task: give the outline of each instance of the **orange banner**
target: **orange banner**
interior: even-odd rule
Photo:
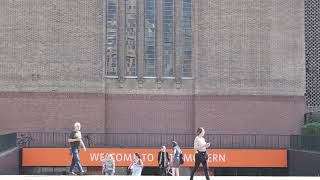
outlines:
[[[208,163],[210,167],[272,167],[287,168],[287,150],[268,150],[238,149],[213,149],[208,151],[209,158]],[[81,164],[84,166],[102,166],[103,153],[111,153],[116,162],[116,166],[120,167],[123,166],[128,166],[132,160],[136,152],[140,153],[145,166],[152,167],[157,167],[157,160],[159,149],[136,149],[114,148],[88,148],[86,152],[81,149],[80,156]],[[71,162],[71,155],[68,148],[23,148],[22,165],[25,166],[69,166]],[[195,151],[191,149],[184,149],[183,151],[185,162],[182,166],[186,167],[190,167],[194,166],[194,155]],[[168,150],[169,153],[172,158],[172,151]]]

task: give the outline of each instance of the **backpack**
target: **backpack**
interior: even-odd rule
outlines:
[[[181,152],[180,155],[180,164],[184,164],[184,156]]]

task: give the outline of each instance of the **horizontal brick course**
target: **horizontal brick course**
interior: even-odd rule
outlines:
[[[10,93],[0,93],[0,110],[1,116],[0,120],[1,124],[0,131],[27,131],[66,132],[71,129],[74,122],[78,121],[82,123],[84,132],[133,133],[194,133],[196,127],[204,125],[209,133],[222,134],[286,134],[298,134],[303,123],[303,113],[305,109],[305,97],[269,96],[200,96],[185,95],[181,96],[177,95],[128,95],[124,94],[112,95],[81,93]]]

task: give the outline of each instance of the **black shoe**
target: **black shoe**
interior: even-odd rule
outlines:
[[[190,177],[190,180],[193,180],[193,177]]]

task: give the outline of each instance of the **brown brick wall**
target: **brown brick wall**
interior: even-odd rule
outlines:
[[[305,97],[292,97],[270,96],[198,96],[195,101],[195,112],[196,126],[202,126],[206,127],[209,133],[218,134],[279,134],[283,135],[294,134],[299,134],[303,123],[303,115],[305,111]]]
[[[120,132],[124,133],[128,132],[139,133],[147,132],[168,133],[188,133],[192,132],[193,126],[193,109],[192,96],[177,96],[155,95],[108,95],[107,98],[106,114],[107,120],[107,132]]]
[[[180,42],[182,29],[179,15],[181,3],[176,0],[175,27],[175,48],[176,80],[166,80],[161,88],[167,90],[175,95],[179,94],[185,94],[185,90],[193,91],[197,94],[222,95],[281,95],[304,96],[305,90],[304,13],[304,2],[300,0],[205,0],[193,0],[193,67],[194,81],[191,85],[188,80],[182,80],[182,89],[176,88],[176,81],[180,81],[181,52],[184,43]],[[111,89],[113,94],[117,94],[117,90],[123,91],[129,94],[132,89],[137,89],[139,85],[129,80],[121,80],[123,87],[119,87],[119,82],[104,81],[106,32],[105,23],[106,0],[52,0],[48,1],[28,0],[17,1],[1,0],[0,8],[0,91],[33,92],[94,92],[102,93]],[[124,3],[119,3],[119,10],[118,53],[120,74],[122,78],[124,74],[125,34],[125,21]],[[143,27],[138,27],[138,71],[139,77],[143,77],[143,70],[142,66],[144,41],[142,33]],[[158,94],[158,87],[156,79],[150,84],[147,79],[139,89],[143,90],[153,89],[145,94]],[[157,55],[161,54],[161,27],[157,31]],[[139,0],[139,21],[138,26],[144,26],[141,10],[145,7]],[[159,56],[157,64],[158,76],[160,76],[162,60]],[[156,24],[161,25],[160,12]]]
[[[82,123],[84,132],[133,133],[194,133],[195,127],[202,126],[206,127],[209,133],[222,134],[298,134],[303,123],[303,113],[305,109],[305,102],[304,97],[258,96],[192,96],[146,95],[111,95],[79,93],[0,93],[0,102],[1,124],[0,131],[48,131],[65,132],[71,129],[74,122],[78,121]]]
[[[107,127],[109,132],[158,132],[169,133],[173,132],[182,133],[195,133],[195,127],[203,126],[207,128],[208,133],[219,134],[279,134],[283,135],[294,134],[299,134],[303,123],[303,114],[305,110],[305,97],[262,96],[194,96],[164,96],[142,95],[108,95],[107,106]]]
[[[143,131],[160,132],[193,132],[195,126],[206,126],[214,133],[277,133],[286,134],[299,132],[304,111],[305,75],[304,36],[304,3],[300,0],[193,0],[193,78],[180,80],[180,74],[175,74],[176,79],[143,79],[143,63],[138,64],[138,74],[142,81],[141,85],[136,78],[124,79],[125,55],[125,23],[124,0],[119,4],[118,59],[120,79],[104,78],[105,54],[106,0],[52,0],[48,1],[30,0],[13,1],[4,0],[0,2],[0,93],[0,131],[65,131],[70,129],[74,121],[81,121],[88,132],[139,132]],[[181,14],[175,13],[175,72],[180,73],[182,53],[181,30],[178,20]],[[143,39],[138,39],[138,62],[143,61]],[[157,32],[157,54],[161,53],[161,27]],[[143,27],[138,27],[138,38],[143,38]],[[143,3],[139,0],[139,15],[143,15]],[[161,71],[161,62],[157,62],[157,70]],[[142,17],[137,17],[141,26]],[[161,24],[159,16],[157,24]],[[182,11],[176,6],[177,12]],[[182,5],[176,0],[176,5]],[[162,74],[158,72],[158,78]]]
[[[96,132],[104,132],[105,106],[105,94],[73,93],[0,93],[0,115],[1,113],[0,122],[1,122],[0,131],[12,132],[21,131],[31,131],[40,132],[45,131],[50,132],[54,131],[61,132],[67,132],[73,128],[73,124],[77,121],[80,121],[85,131]]]
[[[16,91],[20,92],[24,91],[41,92],[55,91],[72,92],[103,92],[103,68],[104,64],[103,57],[103,34],[104,0],[67,0],[69,1],[59,0],[42,1],[34,0],[24,0],[20,1],[2,0],[0,6],[0,91]]]
[[[257,0],[253,1],[245,0],[199,0],[198,27],[198,42],[197,47],[199,51],[196,60],[197,65],[196,90],[199,94],[230,95],[281,95],[304,96],[305,90],[305,68],[304,33],[304,0]]]

